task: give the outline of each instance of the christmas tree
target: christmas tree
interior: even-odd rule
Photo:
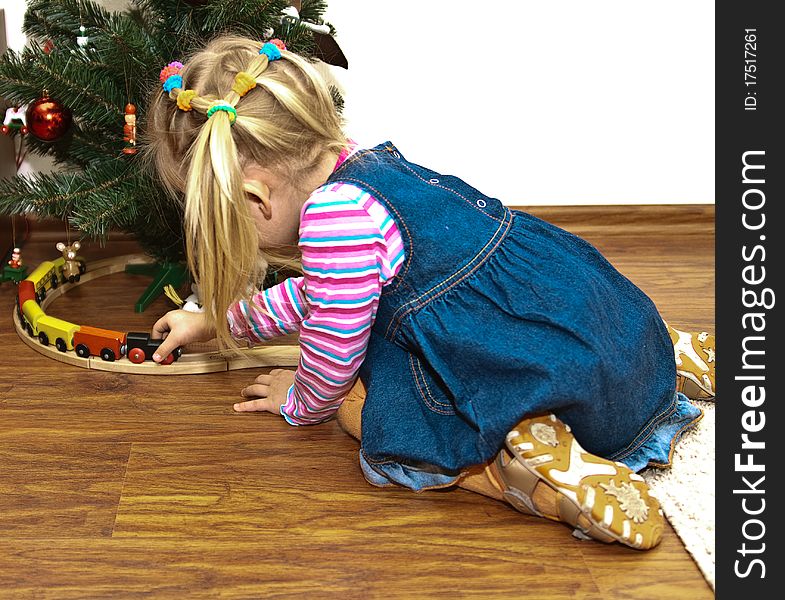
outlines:
[[[69,226],[87,238],[104,241],[111,229],[132,233],[147,253],[164,264],[176,264],[184,260],[182,218],[177,203],[168,198],[153,173],[136,152],[133,127],[143,134],[147,99],[159,85],[160,68],[184,56],[219,34],[231,32],[259,39],[281,38],[289,49],[304,56],[324,58],[322,39],[333,33],[332,26],[323,24],[322,16],[327,2],[316,0],[135,0],[127,11],[115,14],[88,0],[30,0],[22,27],[30,42],[22,52],[7,51],[0,62],[0,95],[13,103],[27,106],[27,133],[24,140],[31,152],[51,156],[63,169],[57,173],[15,177],[0,182],[0,215],[30,214],[67,220]]]

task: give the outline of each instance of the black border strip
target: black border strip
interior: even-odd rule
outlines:
[[[785,61],[783,34],[774,10],[778,3],[738,2],[716,4],[716,229],[718,378],[716,452],[717,517],[716,522],[716,598],[725,599],[753,598],[757,600],[782,597],[780,586],[785,570],[776,556],[783,541],[781,524],[785,517],[780,474],[785,470],[783,402],[780,391],[780,343],[785,333],[781,319],[783,256],[782,210],[784,177],[782,113],[785,109],[782,91]]]

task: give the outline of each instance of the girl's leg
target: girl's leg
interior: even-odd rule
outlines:
[[[522,512],[568,523],[575,528],[576,537],[596,539],[605,542],[617,541],[635,548],[648,549],[659,543],[663,528],[663,519],[659,504],[642,478],[625,466],[585,452],[571,434],[569,427],[552,415],[523,419],[507,436],[506,447],[488,464],[472,466],[458,483],[459,487],[508,503]],[[359,379],[337,412],[337,420],[344,430],[357,439],[361,439],[361,413],[366,391]]]
[[[361,440],[361,413],[366,395],[365,387],[359,378],[336,413],[337,421],[344,431],[359,441]],[[494,478],[490,470],[490,465],[477,465],[470,468],[468,474],[463,477],[458,485],[463,488],[503,501],[504,497],[502,487]]]
[[[361,440],[361,414],[367,393],[364,385],[358,377],[356,382],[337,411],[336,417],[339,424],[344,431],[359,441]]]

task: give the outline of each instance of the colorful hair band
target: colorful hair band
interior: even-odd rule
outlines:
[[[231,126],[235,123],[237,116],[236,109],[231,105],[227,102],[220,100],[212,104],[208,110],[207,115],[208,119],[213,116],[216,112],[220,111],[227,112]]]
[[[169,94],[173,89],[182,87],[182,78],[180,74],[183,64],[177,61],[175,61],[170,63],[162,69],[159,75],[159,79],[163,84],[163,89]]]
[[[178,88],[182,88],[183,84],[182,76],[178,74],[170,75],[163,83],[163,88],[165,92],[170,93],[173,89]]]
[[[235,77],[234,83],[231,90],[235,91],[241,98],[252,89],[255,88],[257,84],[255,79],[251,75],[246,72],[238,72]]]
[[[176,101],[178,108],[182,110],[187,112],[192,110],[191,102],[196,95],[196,91],[188,89],[189,90],[182,90],[178,93]]]
[[[159,75],[159,78],[162,84],[172,75],[180,74],[181,70],[184,66],[181,62],[175,61],[170,63],[162,69]]]
[[[277,60],[281,58],[281,50],[286,50],[285,44],[279,40],[270,40],[262,46],[258,54],[263,54],[267,56],[270,62]]]

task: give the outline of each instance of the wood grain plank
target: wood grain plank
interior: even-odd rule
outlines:
[[[715,596],[704,582],[697,566],[692,560],[683,560],[684,549],[677,535],[669,528],[660,545],[652,551],[643,553],[645,556],[636,556],[617,546],[602,547],[596,544],[581,544],[580,550],[591,573],[604,598],[683,598],[691,600],[710,600]]]
[[[32,437],[25,443],[4,443],[0,445],[0,538],[15,537],[86,538],[109,537],[112,532],[131,444],[94,444],[59,442],[53,441],[43,444]]]
[[[348,599],[476,598],[480,599],[528,597],[543,600],[602,598],[576,551],[533,550],[526,544],[502,548],[480,532],[463,532],[457,527],[454,535],[418,538],[415,548],[420,560],[413,560],[412,538],[408,531],[369,535],[359,531],[328,543],[308,533],[258,531],[254,539],[202,539],[193,537],[174,539],[95,540],[89,547],[66,540],[0,540],[0,588],[17,598],[55,599],[88,598],[333,598]]]

